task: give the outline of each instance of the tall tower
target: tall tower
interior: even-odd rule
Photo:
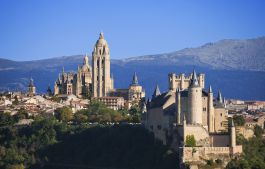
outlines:
[[[209,87],[208,100],[208,128],[209,132],[214,132],[215,128],[214,130],[214,113],[213,98],[213,94],[211,86]]]
[[[92,54],[92,80],[92,85],[93,83],[92,89],[93,93],[93,97],[103,97],[108,95],[109,91],[113,89],[112,80],[110,76],[110,57],[109,48],[107,43],[102,32],[101,31],[99,38],[96,43]]]
[[[202,89],[200,85],[199,84],[195,70],[194,69],[193,73],[190,86],[189,85],[188,94],[188,115],[189,113],[188,123],[197,124],[202,124]]]

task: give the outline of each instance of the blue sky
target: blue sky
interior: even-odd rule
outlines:
[[[98,37],[100,31],[103,31],[110,47],[111,58],[123,58],[142,55],[163,53],[177,50],[188,47],[195,47],[208,42],[213,42],[222,39],[240,39],[260,37],[265,35],[265,1],[261,0],[154,0],[99,0],[22,0],[0,0],[0,58],[16,60],[31,60],[86,53],[91,54],[94,44]]]

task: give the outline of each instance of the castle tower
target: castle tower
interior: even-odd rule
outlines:
[[[213,98],[213,94],[211,86],[209,87],[208,100],[208,128],[209,132],[213,132],[215,131],[214,126],[214,113]]]
[[[176,114],[176,118],[177,124],[180,124],[181,122],[181,95],[180,90],[181,89],[177,88],[176,93],[176,107],[177,105],[176,112],[177,110]]]
[[[186,120],[188,120],[188,123],[197,124],[202,124],[202,89],[200,85],[199,84],[195,70],[194,69],[193,73],[190,86],[189,85],[188,94],[188,117],[190,117]]]
[[[113,86],[112,84],[112,80],[110,76],[110,56],[108,44],[104,38],[103,34],[101,31],[99,38],[96,43],[92,55],[92,85],[93,83],[92,89],[93,93],[93,97],[100,97],[107,96],[109,91],[112,90]]]
[[[235,127],[233,119],[232,118],[230,129],[230,147],[235,147],[236,145],[236,134]]]
[[[33,82],[33,80],[31,77],[29,82],[28,89],[28,93],[31,97],[32,96],[36,94],[36,88]]]

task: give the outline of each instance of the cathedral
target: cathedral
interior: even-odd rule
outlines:
[[[92,68],[89,63],[88,57],[86,54],[83,60],[83,65],[78,67],[77,73],[71,72],[65,72],[64,69],[55,82],[54,89],[54,95],[60,96],[61,95],[75,95],[79,98],[93,98],[103,102],[112,108],[116,109],[118,108],[112,105],[119,105],[118,107],[130,108],[132,105],[137,104],[145,97],[145,92],[143,88],[138,83],[138,79],[135,72],[133,76],[133,80],[131,85],[129,85],[128,89],[114,89],[114,80],[111,74],[110,69],[110,53],[107,41],[105,40],[102,32],[101,32],[92,52]],[[114,103],[118,101],[122,103]]]
[[[242,145],[236,145],[236,138],[234,123],[228,124],[228,113],[225,102],[222,98],[220,90],[216,99],[214,97],[211,85],[208,90],[205,90],[205,74],[198,74],[194,71],[190,75],[186,76],[183,74],[178,75],[172,74],[168,75],[169,88],[167,92],[161,94],[157,85],[151,100],[148,100],[143,109],[143,123],[146,129],[153,133],[155,137],[163,142],[163,143],[172,147],[180,154],[180,161],[183,165],[187,163],[197,165],[205,162],[206,161],[201,159],[220,159],[227,163],[231,157],[232,157],[242,153]],[[189,145],[189,141],[192,137],[194,139],[195,145]]]

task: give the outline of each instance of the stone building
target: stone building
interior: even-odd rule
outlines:
[[[92,72],[91,67],[89,64],[87,55],[85,55],[82,67],[78,66],[78,70],[77,73],[71,72],[66,73],[63,68],[62,72],[59,76],[55,83],[54,88],[54,95],[58,95],[63,94],[69,95],[73,94],[77,96],[78,97],[84,97],[91,96],[92,88]]]
[[[107,104],[114,100],[109,97],[116,97],[114,98],[122,97],[124,101],[119,100],[121,99],[116,99],[118,107],[121,108],[121,107],[130,108],[132,105],[137,104],[145,97],[145,92],[141,85],[138,84],[138,79],[136,73],[134,74],[132,82],[127,89],[114,89],[114,81],[113,77],[110,72],[110,53],[109,48],[107,42],[104,38],[103,32],[101,32],[92,52],[92,68],[89,64],[88,57],[89,56],[85,55],[83,65],[78,67],[77,73],[71,72],[67,73],[63,70],[56,81],[54,87],[54,95],[69,95],[73,94],[80,98],[98,98],[97,100],[101,101]],[[119,106],[122,102],[123,106]],[[112,105],[108,107],[113,107]]]
[[[142,86],[138,83],[138,78],[135,71],[133,76],[132,81],[128,88],[126,89],[114,89],[114,90],[110,92],[110,96],[115,97],[123,97],[125,101],[125,108],[129,109],[133,106],[136,105],[140,105],[140,104],[143,100],[145,97],[145,91]]]
[[[32,78],[31,77],[29,82],[28,89],[28,95],[30,96],[34,96],[36,93],[36,87],[35,86]]]
[[[161,140],[164,144],[168,144],[178,151],[180,155],[180,161],[183,163],[189,163],[193,164],[204,163],[202,159],[221,159],[224,161],[228,161],[229,157],[242,153],[242,146],[237,146],[235,143],[236,138],[234,125],[232,124],[228,128],[228,122],[227,118],[228,114],[225,103],[222,98],[221,92],[218,93],[218,97],[214,100],[213,92],[211,86],[210,86],[207,92],[204,87],[205,75],[201,74],[197,75],[194,69],[192,74],[187,77],[183,74],[176,76],[174,73],[169,75],[169,91],[161,94],[157,85],[151,101],[147,101],[147,111],[143,115],[143,121],[146,129],[154,133],[155,137]],[[196,142],[196,147],[187,147],[186,137],[193,136]]]

